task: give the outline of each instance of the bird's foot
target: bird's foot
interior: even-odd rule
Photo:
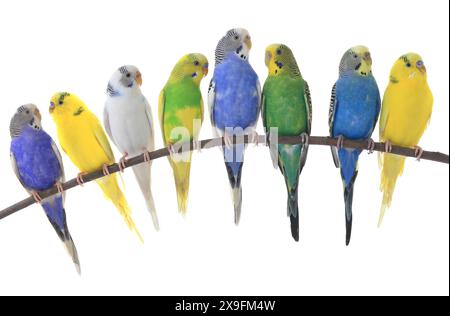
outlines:
[[[223,135],[225,146],[228,148],[226,149],[231,149],[233,146],[234,141],[233,140],[233,135],[231,134],[229,134],[225,132],[224,137]]]
[[[175,152],[174,144],[170,142],[168,142],[167,147],[169,154],[172,159],[174,158]]]
[[[109,176],[111,174],[108,168],[108,165],[106,164],[105,163],[102,167],[103,175],[105,176]]]
[[[420,161],[422,157],[424,151],[420,146],[416,146],[414,147],[415,151],[415,156],[418,162],[419,161]]]
[[[336,147],[339,149],[342,149],[344,146],[344,140],[345,140],[343,136],[341,135],[340,136],[339,135],[337,139],[337,143]]]
[[[34,199],[37,204],[38,202],[38,204],[42,202],[42,198],[40,196],[38,192],[33,190],[32,192],[31,190],[31,194]]]
[[[79,186],[84,186],[85,180],[84,182],[83,176],[87,175],[87,173],[83,172],[82,172],[78,174],[76,180]]]
[[[193,150],[198,152],[201,153],[202,151],[201,141],[194,139],[193,142]]]
[[[309,142],[310,136],[306,133],[302,133],[300,136],[301,143],[305,146],[309,146]]]
[[[368,141],[368,146],[367,151],[368,149],[368,154],[373,154],[375,149],[375,141],[371,138],[369,138]]]
[[[55,183],[56,188],[57,186],[58,192],[58,193],[62,194],[64,191],[63,184],[59,181]]]
[[[129,155],[126,151],[120,160],[118,164],[120,172],[122,172],[123,174],[125,167],[126,169],[126,165],[127,159]]]
[[[150,163],[151,161],[150,156],[150,152],[145,148],[142,149],[143,153],[144,161],[146,163]]]
[[[392,142],[390,140],[386,140],[385,143],[385,152],[388,153],[392,152]]]
[[[255,129],[254,128],[249,136],[249,141],[255,144],[255,147],[259,146],[259,135]]]

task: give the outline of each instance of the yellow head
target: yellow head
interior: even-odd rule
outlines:
[[[401,81],[412,80],[426,80],[427,75],[427,71],[424,63],[420,55],[413,53],[409,53],[402,56],[397,60],[392,68],[390,75],[390,79],[391,83],[397,83]]]
[[[281,44],[274,44],[266,47],[265,62],[269,72],[269,76],[278,76],[286,74],[292,77],[300,77],[301,75],[297,63],[293,54],[290,48],[285,45]]]
[[[173,70],[170,78],[168,82],[175,82],[182,79],[192,79],[198,86],[201,81],[208,73],[208,67],[209,67],[207,58],[203,54],[193,53],[184,56],[178,61]]]
[[[74,116],[76,117],[80,115],[87,110],[87,108],[81,99],[76,96],[76,95],[65,92],[59,92],[55,94],[51,99],[50,104],[49,111],[53,119],[56,121],[59,119],[70,116]]]
[[[343,56],[340,64],[339,71],[340,75],[350,72],[354,72],[361,76],[369,76],[372,72],[372,60],[370,52],[368,48],[364,46],[355,46],[348,50]]]

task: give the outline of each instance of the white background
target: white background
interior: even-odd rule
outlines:
[[[228,182],[220,151],[208,150],[194,156],[188,216],[184,218],[178,214],[173,180],[167,159],[154,162],[154,193],[162,230],[156,234],[131,171],[125,174],[126,194],[146,243],[143,247],[129,231],[113,206],[106,201],[95,183],[68,192],[66,207],[71,231],[79,251],[83,272],[80,279],[39,205],[34,205],[0,222],[0,295],[15,294],[233,295],[400,294],[449,294],[449,170],[447,165],[409,159],[382,228],[376,229],[381,200],[377,155],[362,154],[354,201],[354,227],[351,247],[345,247],[344,203],[340,175],[333,165],[329,149],[325,147],[312,147],[301,179],[300,196],[301,227],[300,244],[292,241],[286,210],[286,194],[282,176],[272,168],[268,149],[249,147],[243,177],[243,214],[240,227],[235,228]],[[311,88],[314,110],[313,135],[326,135],[330,92],[336,79],[341,55],[351,46],[363,44],[370,48],[374,59],[373,71],[383,94],[392,64],[402,54],[414,50],[422,55],[429,71],[429,82],[436,99],[432,121],[421,142],[425,149],[449,153],[449,40],[448,1],[223,1],[130,1],[2,1],[0,5],[0,88],[1,94],[0,139],[1,209],[27,197],[9,166],[9,120],[18,106],[32,101],[42,109],[44,128],[55,138],[55,127],[47,111],[50,98],[55,91],[65,90],[79,95],[98,116],[102,114],[107,82],[113,71],[123,64],[137,64],[144,75],[143,91],[149,100],[156,119],[158,95],[176,61],[188,52],[203,52],[210,60],[212,74],[215,45],[227,30],[234,27],[247,27],[253,39],[251,62],[263,82],[267,75],[264,63],[264,48],[271,43],[280,42],[290,45]],[[67,178],[75,177],[77,170],[64,155]],[[202,131],[202,138],[212,137],[208,118]],[[161,134],[156,128],[157,147],[162,147]],[[201,85],[205,96],[210,77]]]

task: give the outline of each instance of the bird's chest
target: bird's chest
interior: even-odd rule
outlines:
[[[112,138],[122,153],[126,152],[132,154],[140,152],[145,148],[147,148],[151,138],[151,123],[146,112],[145,103],[133,102],[117,102],[108,105],[108,117]]]
[[[256,121],[258,113],[259,103],[258,79],[256,74],[247,62],[237,61],[235,62],[228,62],[221,65],[216,70],[214,75],[215,87],[214,119],[217,126],[222,129],[226,127],[240,127],[245,129]]]
[[[36,190],[44,190],[52,187],[57,180],[62,176],[61,167],[57,158],[53,151],[50,138],[40,133],[37,133],[33,138],[28,135],[23,135],[16,139],[14,139],[11,145],[11,150],[14,155],[16,162],[18,171],[21,179],[27,187]]]
[[[370,80],[349,80],[337,85],[336,95],[337,105],[334,124],[334,136],[341,135],[348,138],[353,138],[357,139],[369,137],[374,127],[377,118],[379,106],[379,99],[378,90]]]

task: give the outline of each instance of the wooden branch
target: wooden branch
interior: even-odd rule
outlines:
[[[35,201],[31,196],[5,209],[0,212],[0,220],[9,216],[35,203]],[[421,159],[448,164],[449,164],[449,156],[439,152],[434,152],[424,151]],[[309,145],[333,146],[337,146],[337,140],[329,137],[323,137],[311,136],[309,139]],[[201,141],[201,148],[206,149],[223,146],[225,145],[223,138],[215,138]],[[360,141],[344,140],[344,148],[367,150],[368,146],[368,141]],[[415,150],[410,148],[406,148],[393,145],[391,153],[408,157],[415,157]],[[88,174],[83,177],[85,184],[98,179],[104,177],[102,169]],[[171,155],[166,147],[150,153],[150,159],[154,160]],[[278,144],[297,144],[301,143],[300,137],[293,137],[279,137]],[[143,154],[129,159],[126,163],[126,168],[134,166],[145,162]],[[38,193],[44,199],[58,193],[57,187]],[[175,151],[179,153],[192,150],[193,144],[180,144]],[[66,191],[78,186],[76,179],[73,179],[63,184],[64,191]],[[235,138],[235,144],[252,143],[246,135],[244,139]],[[385,143],[375,143],[375,151],[385,152]],[[110,173],[116,173],[120,171],[117,163],[107,167]],[[258,141],[262,144],[266,143],[266,136],[259,136]]]

